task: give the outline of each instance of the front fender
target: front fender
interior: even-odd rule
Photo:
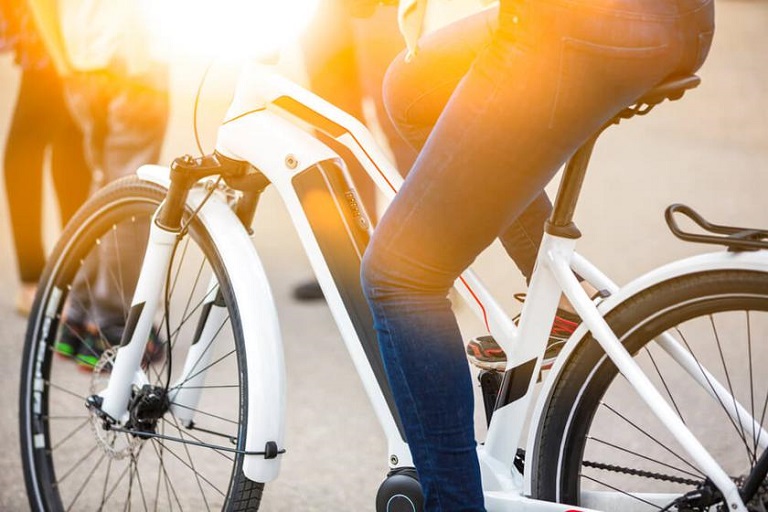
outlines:
[[[598,305],[598,310],[605,316],[631,297],[644,290],[668,280],[688,275],[717,270],[747,270],[768,272],[768,251],[744,252],[733,252],[721,251],[694,256],[673,262],[653,270],[634,280],[614,293]],[[548,407],[555,385],[560,379],[565,363],[588,333],[586,326],[582,323],[572,335],[564,347],[544,381],[531,414],[531,425],[526,452],[535,456],[535,449],[542,426],[542,421]],[[525,471],[525,494],[531,495],[531,471]]]
[[[210,236],[227,271],[237,270],[237,274],[229,276],[240,317],[244,340],[248,373],[247,377],[248,387],[247,391],[248,407],[245,448],[249,452],[264,452],[268,442],[275,442],[279,450],[284,448],[285,377],[282,341],[274,299],[261,261],[250,238],[237,217],[226,203],[213,195],[197,215]],[[256,482],[267,482],[277,478],[280,467],[281,455],[271,459],[255,455],[247,455],[244,459],[243,471],[246,477]],[[169,168],[147,164],[136,171],[139,178],[167,188],[170,184]],[[188,195],[187,206],[191,209],[196,209],[206,194],[203,190],[195,189]]]

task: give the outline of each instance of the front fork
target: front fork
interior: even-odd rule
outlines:
[[[139,386],[147,382],[140,366],[159,303],[176,240],[176,233],[166,231],[153,222],[145,255],[128,318],[112,369],[107,387],[101,394],[100,410],[109,418],[120,423],[125,423],[128,414],[127,409],[134,383]]]
[[[106,390],[89,399],[89,406],[96,407],[105,420],[125,424],[128,419],[128,407],[134,385],[138,387],[148,383],[141,364],[163,291],[175,247],[182,232],[182,220],[189,191],[200,179],[217,174],[236,183],[248,186],[236,207],[238,217],[247,229],[251,224],[260,195],[266,184],[247,179],[248,164],[213,155],[196,159],[186,156],[175,160],[171,168],[171,183],[165,200],[158,210],[151,225],[149,238],[139,278],[129,314]],[[180,377],[167,391],[172,411],[186,427],[191,425],[212,352],[211,346],[219,328],[226,319],[227,311],[216,278],[211,276],[202,313]]]

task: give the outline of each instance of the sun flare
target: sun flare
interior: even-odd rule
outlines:
[[[312,18],[319,0],[202,0],[152,0],[144,3],[146,20],[153,36],[155,51],[160,57],[169,58],[175,56],[209,57],[237,59],[268,56],[278,51],[286,44],[297,38]]]

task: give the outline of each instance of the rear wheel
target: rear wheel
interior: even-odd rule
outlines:
[[[142,365],[150,386],[147,390],[134,389],[134,401],[147,404],[151,389],[163,389],[170,382],[170,404],[163,404],[152,421],[135,422],[133,433],[105,429],[104,422],[85,408],[85,398],[104,390],[127,316],[146,241],[150,219],[165,195],[163,187],[128,177],[109,186],[92,198],[70,223],[48,262],[29,321],[21,372],[20,407],[21,450],[30,505],[39,510],[258,510],[264,484],[248,480],[242,473],[247,408],[246,362],[240,319],[228,276],[203,224],[193,220],[188,234],[180,241],[171,270],[168,309],[161,305]],[[214,339],[203,355],[186,358],[205,324]],[[174,400],[182,392],[201,392],[193,408]],[[183,382],[179,378],[186,361],[194,369]],[[149,408],[137,405],[137,417],[146,418]],[[134,434],[139,424],[155,437]],[[165,320],[170,319],[170,340],[166,337]],[[173,370],[169,381],[169,363]]]
[[[717,271],[683,277],[662,283],[629,299],[609,314],[606,320],[670,405],[719,464],[741,486],[768,445],[766,426],[768,401],[768,273],[740,271]],[[721,510],[722,502],[716,497],[709,502],[671,504],[676,498],[699,488],[714,489],[696,465],[631,388],[595,340],[588,336],[571,357],[554,388],[538,438],[537,453],[532,454],[534,496],[543,499],[603,510]],[[662,332],[693,359],[688,373],[664,348]],[[748,504],[750,511],[764,511],[768,500],[768,487],[764,484]],[[718,381],[731,399],[713,397]],[[753,418],[760,427],[750,429],[748,417]]]

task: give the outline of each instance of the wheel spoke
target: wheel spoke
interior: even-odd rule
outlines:
[[[750,450],[750,448],[737,405],[734,391],[730,375],[725,358],[717,327],[714,320],[714,316],[710,313],[709,318],[711,324],[719,355],[722,365],[734,409],[736,413],[738,428],[740,432],[740,436],[744,444],[748,457],[753,465],[756,461],[756,454]]]
[[[132,453],[131,457],[136,471],[136,479],[141,497],[143,506],[145,512],[149,512],[147,505],[146,498],[143,485],[141,479],[141,474],[138,470],[138,463],[137,459],[138,457],[138,453],[135,457]],[[139,455],[142,447],[143,449],[143,444],[139,451]]]
[[[669,453],[695,471],[698,471],[698,469],[666,445],[657,439],[656,438],[620,413],[614,408],[605,402],[601,402],[601,405],[623,420],[639,432]]]
[[[166,491],[170,508],[172,510],[171,493],[178,506],[179,510],[183,510],[183,506],[182,506],[175,488],[166,470],[163,454],[164,446],[160,443],[151,443],[156,454],[159,460],[159,466],[162,471],[164,479]],[[164,436],[165,434],[164,426],[161,430]]]
[[[78,425],[78,426],[66,435],[60,440],[52,447],[50,449],[51,454],[61,446],[71,439],[79,432],[85,427],[89,424],[90,420],[91,419],[87,418]]]
[[[749,459],[753,458],[749,454],[749,449],[743,431],[734,421],[733,417],[729,414],[725,405],[716,391],[709,377],[702,366],[698,358],[680,329],[676,325],[675,329],[685,345],[689,352],[696,362],[700,373],[705,379],[718,403],[735,431],[747,448],[747,452]],[[731,389],[731,395],[733,398],[733,393]]]
[[[64,475],[59,478],[53,485],[60,486],[62,482],[63,482],[83,463],[99,448],[98,445],[96,445],[91,449],[77,461],[76,461],[74,465],[64,472]]]
[[[126,303],[126,295],[123,276],[123,268],[119,246],[119,240],[117,236],[117,227],[114,223],[111,230],[113,242],[112,245],[114,250],[116,261],[116,265],[106,265],[108,271],[115,285],[118,290],[123,308],[123,314],[127,317],[130,308],[128,303]],[[113,266],[117,266],[117,277],[115,275]]]
[[[658,510],[662,510],[662,507],[641,498],[632,494],[617,488],[604,482],[588,476],[581,473],[582,478],[589,480],[605,487],[626,496],[653,507]]]
[[[45,380],[44,383],[51,388],[55,389],[71,396],[77,398],[81,400],[85,403],[86,397],[78,394],[70,390],[64,388],[53,383],[49,380]]]
[[[230,356],[236,353],[236,349],[233,349],[212,363],[211,363],[195,373],[186,378],[183,382],[173,388],[174,389],[182,387],[184,383],[189,381],[195,377],[205,372],[209,369],[218,364]]]
[[[693,473],[687,470],[682,469],[647,456],[635,451],[630,450],[601,439],[590,436],[587,436],[588,439],[623,452],[643,459],[686,475],[703,480],[706,478],[700,473]]]
[[[656,373],[661,381],[664,388],[671,402],[682,422],[686,424],[685,419],[680,410],[673,396],[665,378],[664,378],[656,361],[647,345],[644,348],[645,353],[647,354],[654,368]]]
[[[211,434],[216,435],[230,439],[236,439],[236,436],[228,436],[225,434],[220,434],[203,429],[195,426],[195,430],[197,430]],[[223,457],[233,462],[234,462],[234,458],[228,455],[227,453],[213,447],[211,449]],[[206,443],[203,439],[190,433],[188,429],[185,431],[188,436],[199,443],[205,444],[209,444],[211,443]],[[163,421],[174,427],[167,419],[163,418]],[[174,419],[174,423],[178,423],[175,417]]]
[[[213,339],[206,347],[200,355],[193,365],[190,370],[190,375],[186,379],[180,383],[172,387],[171,389],[176,389],[184,387],[184,384],[192,379],[203,371],[208,369],[213,365],[209,365],[200,372],[194,373],[206,353],[210,350],[213,345]],[[214,341],[215,340],[229,321],[229,314],[224,320],[222,324],[216,331],[213,336]],[[225,357],[232,354],[230,351]]]
[[[193,461],[187,444],[182,444],[188,459],[191,469],[195,476],[197,484],[206,507],[206,510],[210,511],[210,507],[201,483],[200,478],[200,474],[196,469]],[[174,425],[180,436],[182,440],[185,440],[184,434],[178,424],[175,417],[172,417]]]
[[[164,447],[164,450],[170,454],[189,469],[193,471],[195,470],[187,464],[183,459],[167,446],[160,440],[156,438],[152,438],[152,442],[156,443]],[[219,493],[222,497],[226,497],[226,494],[204,477],[201,475],[199,475],[201,479]]]
[[[83,491],[88,485],[90,482],[91,478],[100,465],[106,456],[106,454],[102,454],[94,466],[91,470],[87,475],[72,501],[66,509],[67,511],[71,510],[81,495]]]
[[[99,510],[103,510],[106,503],[107,497],[107,491],[109,479],[111,471],[112,464],[113,462],[111,457],[108,462],[107,468],[105,476],[104,483],[102,490],[102,497],[100,505]]]
[[[218,419],[235,425],[239,425],[239,422],[235,421],[213,414],[205,412],[195,408],[189,407],[176,403],[172,405],[174,405],[181,408],[193,411],[193,412]]]

